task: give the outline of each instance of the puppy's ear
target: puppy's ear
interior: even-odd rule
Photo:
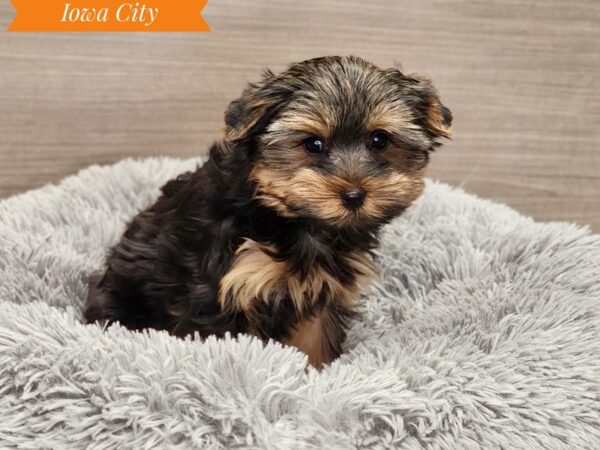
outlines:
[[[429,79],[414,74],[406,75],[406,78],[409,82],[415,99],[414,107],[420,112],[419,121],[426,132],[435,138],[442,137],[451,138],[452,134],[452,123],[453,117],[451,111],[441,103],[437,91]]]
[[[396,69],[388,69],[386,74],[399,85],[403,99],[415,110],[416,116],[416,122],[425,130],[427,134],[433,138],[445,137],[450,138],[452,134],[451,130],[452,124],[452,114],[450,110],[441,103],[437,92],[429,79],[420,76],[416,74],[404,74]]]
[[[240,97],[229,104],[225,114],[225,136],[227,140],[234,141],[244,140],[254,136],[267,126],[280,109],[286,94],[275,83],[276,77],[270,70],[266,70],[263,75],[263,79],[257,83],[252,83],[245,89]]]

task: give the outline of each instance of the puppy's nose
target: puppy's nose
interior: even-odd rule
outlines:
[[[340,195],[342,199],[345,206],[352,209],[356,209],[360,207],[363,203],[366,195],[366,191],[360,187],[350,187],[343,190]]]

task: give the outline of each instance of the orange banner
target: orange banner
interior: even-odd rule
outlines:
[[[202,17],[201,12],[208,0],[11,0],[18,14],[7,31],[94,32],[133,31],[210,31],[210,27]]]

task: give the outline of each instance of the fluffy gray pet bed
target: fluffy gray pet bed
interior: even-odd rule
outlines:
[[[86,276],[101,266],[105,252],[118,239],[126,221],[155,198],[162,182],[195,165],[195,161],[155,159],[125,162],[109,167],[92,167],[61,183],[4,200],[0,209],[0,448],[276,448],[508,448],[600,448],[600,237],[571,224],[538,224],[506,207],[485,201],[438,183],[429,182],[425,194],[409,212],[386,229],[380,253],[381,282],[364,300],[365,318],[352,324],[343,357],[321,372],[306,368],[306,358],[295,350],[245,337],[202,342],[175,339],[162,332],[134,333],[117,326],[106,330],[80,323]]]

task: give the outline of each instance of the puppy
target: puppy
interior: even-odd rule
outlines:
[[[360,294],[376,276],[372,254],[382,226],[407,209],[423,191],[423,175],[430,155],[441,137],[449,138],[452,117],[427,79],[392,69],[382,70],[358,57],[325,57],[294,64],[278,76],[267,70],[261,82],[251,85],[225,111],[225,137],[211,147],[208,161],[194,172],[186,173],[164,185],[159,200],[132,220],[120,241],[110,252],[104,274],[91,281],[85,317],[89,321],[118,322],[133,330],[156,328],[177,336],[246,333],[294,346],[306,353],[312,366],[320,367],[339,356],[349,318],[355,316]]]

